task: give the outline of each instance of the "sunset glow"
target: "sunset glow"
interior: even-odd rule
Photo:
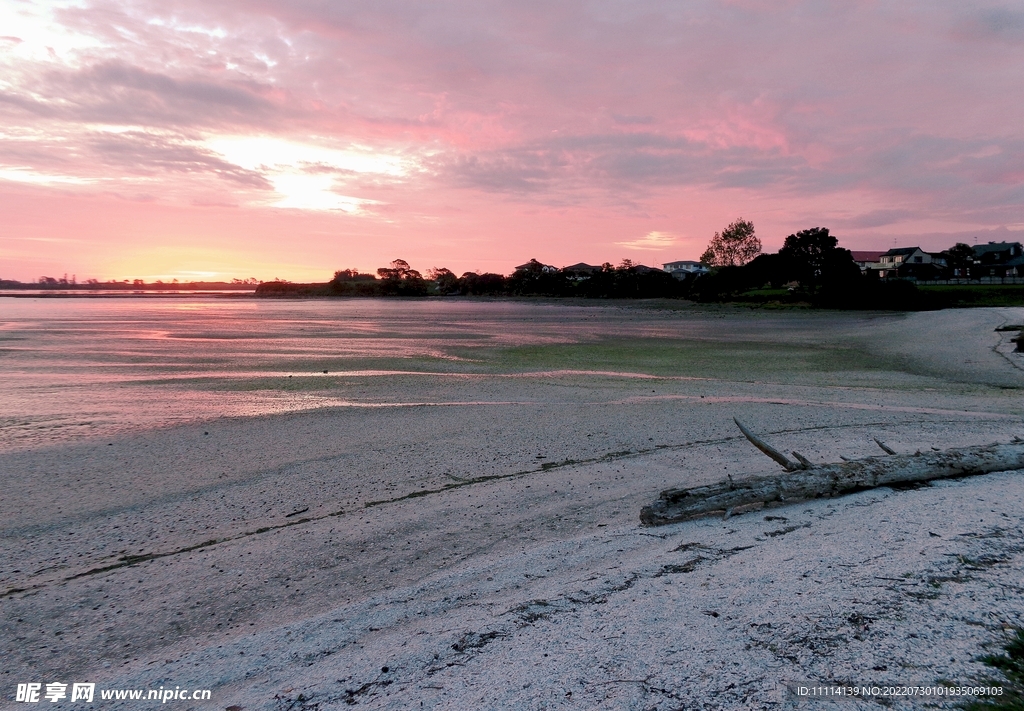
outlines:
[[[371,271],[401,257],[423,272],[432,267],[507,272],[532,256],[548,264],[617,262],[624,258],[651,265],[699,257],[713,234],[740,216],[753,221],[766,250],[775,250],[792,231],[824,225],[852,250],[918,245],[937,251],[959,241],[1020,240],[1024,231],[1024,139],[1020,86],[1024,73],[1024,10],[1000,3],[761,2],[757,0],[570,4],[262,1],[205,3],[192,0],[80,0],[72,2],[0,2],[0,278],[26,280],[67,273],[100,280],[208,273],[223,278],[326,280],[336,268]]]

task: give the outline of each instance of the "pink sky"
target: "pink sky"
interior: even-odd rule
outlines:
[[[42,275],[108,278],[237,278],[324,280],[341,267],[371,271],[401,257],[423,271],[431,267],[504,272],[531,257],[557,265],[630,259],[651,265],[699,257],[713,233],[740,216],[753,221],[767,251],[777,249],[787,234],[809,227],[828,226],[848,249],[919,245],[936,251],[959,241],[1022,240],[1024,225],[1024,12],[1018,4],[942,2],[593,1],[476,0],[438,3],[386,0],[51,2],[0,1],[0,278],[32,280]]]

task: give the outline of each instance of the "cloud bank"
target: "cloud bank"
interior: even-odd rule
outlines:
[[[17,271],[60,267],[63,258],[102,271],[105,253],[145,243],[163,253],[198,239],[251,267],[288,264],[296,276],[333,266],[377,267],[397,256],[441,260],[456,270],[483,267],[505,271],[529,252],[548,261],[614,261],[623,256],[675,259],[697,256],[713,233],[741,213],[753,219],[767,248],[809,224],[830,226],[848,246],[865,248],[901,235],[943,243],[940,235],[1018,226],[1024,205],[1024,130],[1020,123],[1024,12],[1006,4],[716,1],[457,2],[434,5],[395,0],[330,3],[320,0],[236,2],[85,0],[45,5],[9,3],[0,12],[0,204],[15,239],[44,239],[75,229],[81,252],[29,252],[0,242],[0,256]]]

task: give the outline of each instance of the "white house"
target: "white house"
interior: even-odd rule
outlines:
[[[907,247],[905,248],[893,248],[882,254],[879,260],[879,276],[884,278],[888,276],[896,276],[899,267],[905,264],[934,264],[945,267],[946,260],[936,254],[926,252],[917,247]]]
[[[676,261],[663,264],[663,270],[670,273],[677,279],[684,279],[693,276],[697,276],[705,274],[709,271],[707,267],[698,261],[686,260]]]

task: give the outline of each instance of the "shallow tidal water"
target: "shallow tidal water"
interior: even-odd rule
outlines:
[[[447,299],[403,300],[374,299],[283,301],[250,298],[189,296],[180,298],[62,299],[0,299],[0,451],[34,448],[73,440],[214,419],[335,407],[497,406],[557,398],[593,400],[594,392],[577,386],[603,381],[724,379],[745,382],[831,384],[841,371],[847,385],[906,387],[901,360],[864,347],[863,336],[878,324],[891,327],[902,316],[814,313],[763,313],[689,308],[678,303],[564,302]],[[541,394],[536,383],[545,378],[552,386]]]
[[[0,451],[55,443],[77,438],[232,416],[264,414],[343,405],[363,407],[423,404],[425,392],[407,402],[388,385],[397,377],[445,381],[453,378],[499,376],[532,367],[529,358],[518,364],[494,355],[498,352],[617,338],[655,338],[678,335],[679,326],[640,316],[624,320],[616,309],[520,304],[515,302],[354,300],[272,301],[249,298],[184,297],[179,299],[5,299],[0,302],[0,374],[6,384],[0,394]]]

